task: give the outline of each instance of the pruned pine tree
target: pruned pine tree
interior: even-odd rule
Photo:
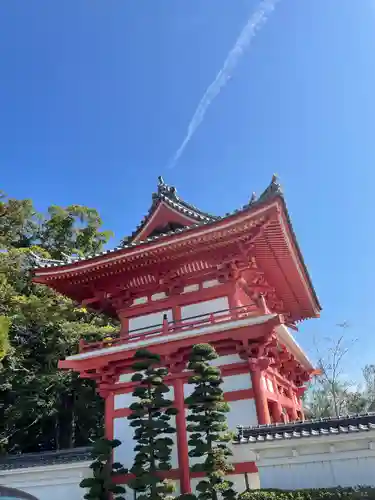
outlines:
[[[188,368],[194,372],[188,382],[195,385],[194,390],[190,396],[186,398],[185,402],[188,406],[189,410],[187,430],[191,433],[188,443],[191,448],[188,456],[204,458],[204,462],[192,465],[192,472],[204,472],[206,477],[196,487],[198,500],[217,500],[218,494],[228,500],[237,497],[232,483],[224,477],[234,469],[227,460],[233,454],[227,445],[231,439],[226,420],[226,414],[229,410],[229,406],[224,400],[224,393],[220,386],[223,382],[219,368],[211,366],[209,362],[218,357],[214,348],[208,344],[198,344],[193,347],[189,361]]]
[[[131,426],[135,428],[134,439],[137,443],[134,449],[136,453],[133,465],[130,471],[135,477],[128,483],[135,491],[137,500],[164,500],[174,492],[173,484],[168,481],[162,479],[163,473],[171,469],[171,456],[173,441],[170,436],[176,432],[170,421],[172,416],[177,415],[177,410],[172,407],[173,402],[164,396],[170,391],[163,380],[169,371],[165,368],[160,366],[160,356],[145,350],[138,350],[135,355],[135,362],[132,368],[136,371],[131,380],[137,383],[132,395],[138,400],[130,406],[132,413],[128,418]]]
[[[83,479],[79,486],[88,490],[84,497],[85,500],[126,500],[124,495],[126,491],[124,487],[116,484],[114,480],[117,475],[128,473],[120,463],[116,462],[112,463],[112,451],[122,443],[118,440],[110,440],[102,438],[95,442],[92,451],[93,463],[89,466],[92,470],[92,477]]]

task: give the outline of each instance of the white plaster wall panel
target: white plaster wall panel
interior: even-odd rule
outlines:
[[[343,434],[335,436],[329,435],[315,439],[311,438],[275,443],[267,443],[256,445],[243,445],[233,446],[236,460],[240,457],[244,461],[256,451],[256,460],[259,470],[262,488],[276,488],[287,489],[310,488],[365,485],[375,486],[375,452],[369,443],[374,439],[375,433],[371,431],[367,433],[359,433]]]
[[[0,471],[0,484],[21,490],[34,496],[39,500],[82,500],[84,492],[84,490],[78,486],[82,479],[91,475],[91,471],[89,468],[89,463],[85,462],[80,464],[67,464],[39,467],[33,467],[25,469],[17,469],[5,471]]]
[[[191,304],[181,307],[181,318],[186,319],[191,318],[196,316],[200,316],[204,317],[216,312],[221,311],[227,310],[229,307],[228,297],[221,297],[214,299],[210,300]]]
[[[130,382],[133,375],[133,373],[125,373],[120,375],[118,380],[117,383],[125,383]]]
[[[270,447],[272,448],[263,451],[262,454],[262,459],[272,460],[273,459],[278,459],[284,457],[285,457],[286,452],[285,448],[281,447]],[[287,451],[287,455],[291,457],[293,456],[294,451],[295,451],[296,454],[301,454],[302,449],[294,450],[292,448]],[[308,450],[309,447],[304,448]],[[291,445],[293,444],[292,442]]]
[[[202,284],[203,288],[209,288],[214,287],[220,284],[218,280],[207,280],[209,281],[204,281]]]
[[[191,395],[194,390],[195,386],[196,385],[192,384],[185,383],[184,386],[184,397],[186,398]]]
[[[375,471],[375,456],[363,456],[361,457],[344,460],[338,460],[332,461],[332,475],[334,481],[343,486],[366,485],[375,486],[374,469]],[[354,479],[356,483],[352,483]]]
[[[249,447],[235,443],[230,443],[227,445],[231,448],[233,456],[232,457],[232,462],[234,463],[249,462],[254,462],[257,460],[257,456]]]
[[[151,300],[154,301],[165,299],[167,296],[165,292],[162,292],[154,294],[151,296]]]
[[[252,386],[250,373],[243,373],[245,374],[232,375],[223,377],[223,382],[221,386],[222,389],[225,393],[234,391],[241,390],[251,389]]]
[[[344,440],[337,443],[332,443],[337,451],[338,452],[363,450],[363,449],[365,445],[367,449],[367,443],[364,439],[359,440],[355,440],[351,439],[346,441]]]
[[[133,396],[132,397],[132,392],[127,392],[129,393],[120,394],[116,394],[114,397],[114,408],[115,410],[125,408],[129,408],[129,407],[134,401],[135,400]]]
[[[162,325],[163,321],[164,314],[166,314],[168,321],[172,321],[173,318],[171,309],[163,311],[137,316],[129,319],[129,334],[132,335],[137,334],[141,334],[158,327],[158,326]],[[140,331],[135,331],[133,330],[145,329]]]
[[[238,354],[230,354],[232,355],[221,356],[214,360],[210,361],[210,365],[213,366],[217,366],[228,365],[243,362],[243,361]]]
[[[164,394],[164,397],[167,399],[169,399],[173,401],[174,399],[174,387],[172,386],[168,386],[169,388],[169,392]]]
[[[320,462],[293,464],[284,464],[280,466],[263,467],[259,467],[260,484],[262,488],[297,489],[312,488],[320,488],[340,485],[345,486],[341,481],[337,482],[333,476],[330,461],[325,462],[319,461]],[[351,478],[350,483],[353,479],[353,474],[349,474],[349,478]],[[353,486],[358,483],[352,483]]]
[[[296,451],[300,456],[305,456],[303,455],[310,456],[315,454],[317,455],[321,455],[325,454],[330,453],[330,443],[320,442],[322,443],[316,444],[316,443],[309,446],[302,447],[298,447]],[[265,452],[264,457],[267,458],[271,458],[274,456],[269,454],[271,453],[274,454],[274,450],[272,449]],[[283,452],[285,457],[286,451],[284,447],[279,449]]]
[[[267,376],[266,378],[266,382],[267,388],[269,392],[274,392],[274,388],[273,383]]]
[[[227,415],[227,419],[229,431],[237,432],[237,426],[243,425],[244,426],[249,426],[258,425],[258,421],[256,412],[255,399],[247,399],[245,400],[232,401],[228,403],[230,407],[230,411]]]
[[[172,447],[171,460],[171,464],[173,469],[179,468],[178,467],[178,458],[177,439],[177,435],[176,433],[174,434],[166,434],[165,437],[168,437],[172,439],[174,443]],[[170,421],[170,423],[172,427],[176,428],[176,418],[177,417],[173,416]]]
[[[129,425],[129,422],[126,417],[114,418],[114,438],[121,440],[121,445],[114,449],[114,461],[122,463],[125,468],[129,468],[132,466],[135,454],[134,447],[137,444],[133,438],[134,432],[134,428]]]
[[[193,284],[191,285],[185,286],[183,290],[183,293],[189,293],[200,290],[199,289],[199,284]]]
[[[139,305],[144,304],[148,302],[148,297],[146,296],[137,298],[134,300],[132,305],[134,306],[135,305]]]
[[[198,484],[203,478],[191,478],[190,481],[191,488],[193,493],[196,492],[196,488]]]
[[[226,477],[229,481],[233,482],[233,488],[239,493],[245,492],[247,487],[245,479],[245,474],[231,474]],[[248,473],[247,475],[248,485],[250,489],[259,489],[260,486],[259,475],[258,473]]]
[[[209,361],[209,364],[212,366],[220,367],[224,365],[229,365],[239,363],[243,363],[243,361],[238,354],[233,354],[229,355],[221,356],[213,360]],[[187,368],[183,371],[189,371]]]

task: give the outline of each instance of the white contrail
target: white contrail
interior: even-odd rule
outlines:
[[[236,41],[234,46],[229,53],[222,67],[214,80],[206,90],[196,109],[192,118],[189,124],[185,138],[173,157],[169,165],[169,169],[175,166],[192,137],[203,120],[208,109],[212,102],[219,94],[222,89],[226,84],[244,52],[248,47],[259,29],[267,20],[269,15],[273,11],[278,0],[262,0],[257,8],[250,17],[247,22]]]

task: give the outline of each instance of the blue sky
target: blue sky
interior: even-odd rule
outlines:
[[[79,0],[50,1],[13,0],[1,3],[0,60],[0,171],[1,188],[14,197],[31,197],[41,211],[51,204],[81,203],[97,208],[118,239],[132,231],[149,206],[158,175],[176,186],[182,197],[210,212],[222,214],[246,203],[252,191],[263,191],[275,171],[281,179],[297,235],[324,309],[321,320],[305,323],[296,338],[314,357],[313,339],[339,333],[334,324],[347,320],[351,326],[346,336],[359,338],[347,359],[347,372],[356,376],[362,363],[375,362],[374,265],[373,197],[375,182],[375,4],[373,0],[282,0],[243,58],[227,87],[211,106],[204,121],[174,170],[165,167],[182,141],[193,112],[207,86],[215,76],[257,2],[253,0]]]

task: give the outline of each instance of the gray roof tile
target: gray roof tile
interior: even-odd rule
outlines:
[[[32,467],[36,467],[46,465],[51,465],[87,461],[91,461],[91,448],[87,447],[83,447],[81,448],[75,448],[66,450],[54,451],[49,451],[37,453],[18,454],[1,456],[0,459],[0,470],[22,469]]]
[[[272,441],[294,439],[298,438],[344,434],[363,432],[367,432],[371,430],[375,430],[375,412],[348,416],[334,417],[292,422],[267,425],[262,425],[251,427],[238,426],[237,443],[258,443],[266,441]]]
[[[248,204],[244,205],[241,209],[237,209],[230,213],[226,213],[224,217],[212,215],[208,213],[202,212],[194,206],[184,201],[178,197],[175,188],[164,183],[163,179],[159,176],[158,192],[153,194],[153,203],[147,215],[143,218],[142,222],[132,234],[130,237],[125,237],[121,246],[83,257],[73,256],[72,257],[66,256],[64,260],[57,260],[45,259],[33,253],[34,266],[42,268],[56,267],[96,257],[120,250],[143,245],[156,240],[168,237],[177,233],[186,232],[203,225],[211,224],[223,219],[227,218],[254,207],[255,205],[265,203],[274,197],[283,195],[281,187],[277,180],[276,176],[273,176],[271,183],[258,199],[255,199],[253,195]],[[190,212],[197,222],[189,226],[185,226],[162,234],[152,236],[137,242],[132,241],[144,226],[153,213],[161,199],[172,205],[176,208]]]

